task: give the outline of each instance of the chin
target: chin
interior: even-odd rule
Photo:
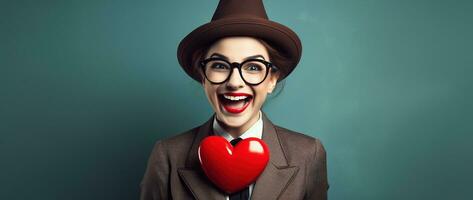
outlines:
[[[220,121],[222,121],[226,126],[233,127],[240,127],[244,125],[250,118],[249,116],[231,116],[221,115],[221,117],[219,117]]]
[[[235,115],[219,109],[217,113],[218,119],[227,126],[237,128],[237,127],[241,127],[243,126],[251,120],[254,115],[258,116],[259,112],[259,111],[254,109],[253,107],[249,107],[240,115]]]

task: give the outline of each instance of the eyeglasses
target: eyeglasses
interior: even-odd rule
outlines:
[[[214,57],[203,60],[200,62],[201,68],[205,76],[208,81],[214,84],[220,84],[227,81],[233,72],[233,68],[237,68],[243,81],[250,85],[257,85],[263,82],[266,78],[270,70],[276,71],[279,69],[271,63],[267,61],[258,59],[250,59],[246,60],[241,63],[235,62],[231,63],[225,59]]]

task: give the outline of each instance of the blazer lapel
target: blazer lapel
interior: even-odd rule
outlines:
[[[285,189],[287,185],[291,182],[293,178],[299,170],[299,166],[289,166],[286,158],[284,150],[281,145],[276,131],[271,121],[269,120],[263,111],[263,133],[262,138],[268,146],[270,150],[270,159],[268,164],[263,172],[257,180],[251,195],[251,200],[277,199],[280,195]]]
[[[207,178],[200,165],[200,162],[198,158],[198,148],[202,140],[207,136],[213,134],[212,124],[214,115],[208,120],[208,121],[198,128],[197,133],[195,137],[187,158],[186,163],[186,168],[178,168],[178,173],[185,183],[187,187],[191,192],[195,199],[206,200],[225,200],[225,194],[221,191],[209,180]]]
[[[268,146],[270,150],[270,160],[262,174],[260,175],[255,183],[251,196],[251,200],[256,200],[277,199],[291,181],[299,170],[299,166],[289,166],[284,152],[273,124],[267,117],[265,113],[262,111],[263,123],[263,132],[262,139]],[[187,158],[185,168],[179,168],[178,172],[188,188],[196,199],[201,199],[208,200],[216,199],[225,200],[225,194],[220,190],[209,180],[207,178],[200,165],[198,157],[198,148],[201,142],[206,136],[213,135],[213,121],[214,115],[213,115],[208,121],[198,128],[197,132]]]

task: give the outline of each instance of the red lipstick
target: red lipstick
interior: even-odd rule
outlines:
[[[238,93],[230,92],[228,93],[220,94],[219,97],[220,103],[225,110],[230,113],[236,114],[241,113],[249,106],[253,99],[251,94],[245,93]],[[233,100],[228,100],[223,97],[223,95],[232,96],[244,96],[248,97],[244,100],[244,105],[240,108],[232,107],[228,105],[228,101],[232,101]]]
[[[252,96],[252,95],[245,93],[236,93],[231,92],[227,93],[223,93],[226,95],[231,96]]]

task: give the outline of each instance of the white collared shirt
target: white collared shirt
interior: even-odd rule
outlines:
[[[245,139],[251,137],[255,137],[261,139],[262,137],[263,125],[261,109],[259,112],[259,119],[246,131],[241,135],[239,137],[243,139]],[[217,120],[215,115],[213,123],[213,129],[215,134],[223,137],[229,142],[235,138],[223,129],[219,124]],[[252,190],[253,192],[254,183],[252,183],[249,187],[249,198],[251,198]],[[226,196],[226,200],[229,200],[229,196],[227,194]]]

